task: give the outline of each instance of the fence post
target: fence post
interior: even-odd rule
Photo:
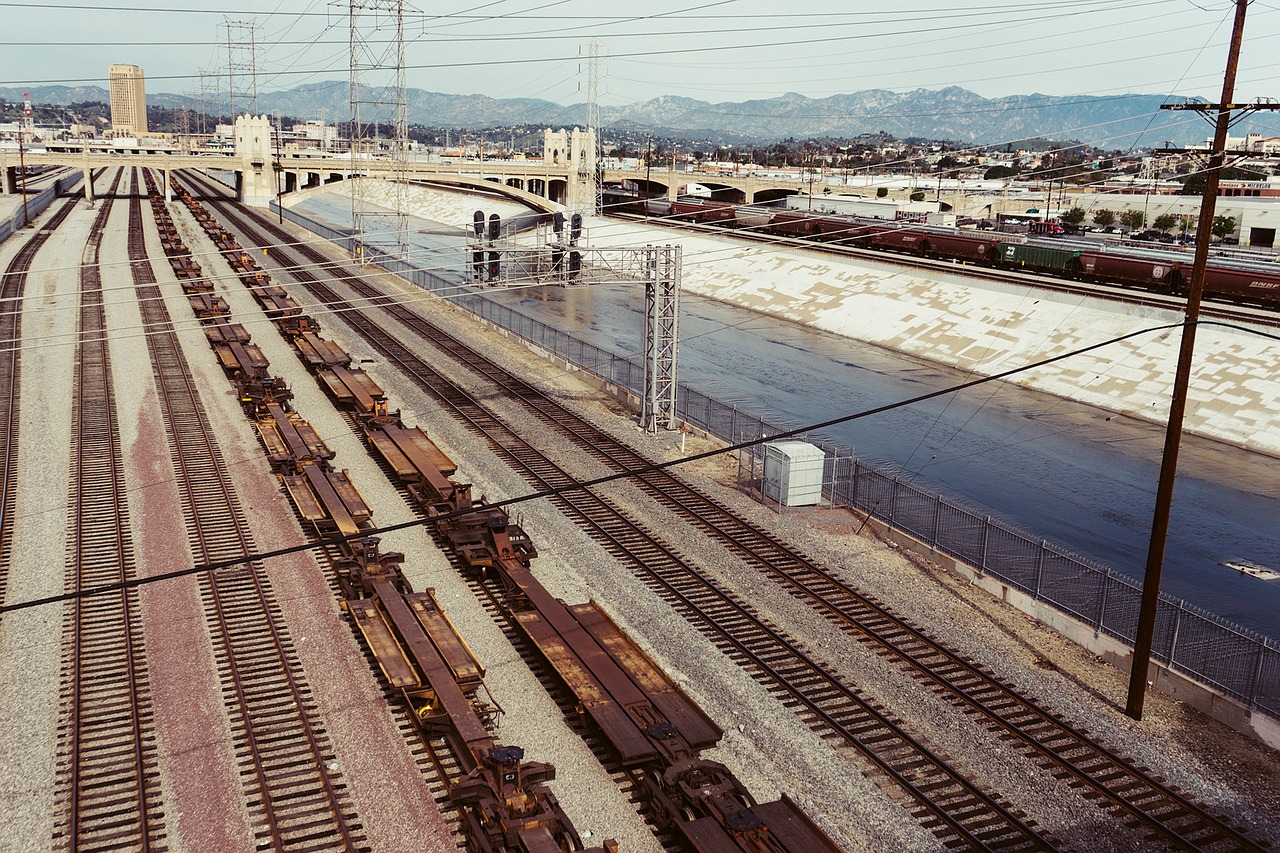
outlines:
[[[983,572],[987,572],[987,559],[988,541],[991,522],[991,517],[986,515],[983,529],[980,556],[978,569]]]
[[[896,518],[896,509],[899,477],[895,475],[891,483],[889,504],[887,513],[890,532],[893,530]]]
[[[1104,570],[1102,582],[1103,586],[1098,613],[1095,623],[1095,631],[1101,631],[1103,626],[1103,621],[1106,609],[1107,600],[1109,589],[1109,582],[1111,575],[1111,570],[1107,566]]]
[[[1047,549],[1047,539],[1042,539],[1038,558],[1035,587],[1033,594],[1033,600],[1039,601],[1043,577],[1045,561],[1045,556]]]
[[[1168,666],[1170,669],[1174,668],[1177,644],[1179,637],[1180,625],[1184,608],[1184,603],[1179,599],[1177,609],[1175,615],[1175,622],[1168,655]]]
[[[731,418],[729,439],[731,444],[738,444],[737,429],[737,411],[736,406],[732,406]]]
[[[936,550],[938,542],[940,524],[941,506],[942,504],[941,495],[935,496],[935,506],[933,524],[933,529],[930,546]]]
[[[1251,713],[1258,704],[1257,692],[1261,680],[1262,672],[1269,641],[1266,637],[1262,641],[1258,646],[1258,653],[1248,694],[1246,704],[1247,708]]]

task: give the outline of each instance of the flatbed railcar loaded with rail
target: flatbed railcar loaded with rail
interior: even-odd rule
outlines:
[[[1122,246],[916,224],[845,215],[817,213],[756,205],[738,205],[690,200],[642,199],[630,194],[605,194],[605,210],[611,213],[648,215],[676,222],[692,222],[749,232],[980,265],[1000,269],[1027,271],[1069,279],[1115,284],[1170,295],[1184,295],[1191,282],[1192,260],[1189,254],[1130,245]],[[1205,273],[1205,295],[1223,300],[1280,309],[1280,263],[1212,257]]]
[[[503,612],[573,696],[580,714],[605,739],[614,758],[637,779],[656,825],[683,849],[704,853],[839,851],[834,842],[789,798],[758,804],[727,767],[700,754],[720,741],[723,731],[594,602],[568,605],[546,589],[531,570],[536,551],[530,536],[501,509],[472,496],[470,485],[453,479],[457,467],[420,427],[405,424],[398,411],[390,411],[383,391],[340,347],[318,335],[319,328],[175,179],[175,196],[186,205],[335,402],[355,418],[369,448],[413,500],[469,574],[495,581]],[[332,468],[332,453],[312,427],[290,408],[291,393],[225,311],[226,301],[211,296],[190,259],[174,266],[225,370],[231,378],[300,517],[339,551],[334,561],[344,607],[389,684],[396,689],[425,740],[446,739],[463,767],[449,790],[464,819],[471,850],[535,853],[583,850],[583,843],[546,784],[555,777],[552,765],[525,761],[521,748],[499,743],[493,732],[500,709],[482,694],[484,671],[430,590],[415,593],[398,567],[405,555],[379,551],[377,538],[363,535],[373,514],[346,473]],[[592,851],[615,850],[612,841]]]

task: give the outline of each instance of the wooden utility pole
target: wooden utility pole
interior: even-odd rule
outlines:
[[[1225,160],[1225,149],[1232,110],[1238,108],[1232,101],[1248,0],[1236,0],[1234,24],[1223,84],[1221,104],[1181,104],[1164,107],[1171,109],[1192,109],[1217,112],[1214,139],[1207,168],[1197,229],[1193,269],[1171,402],[1144,579],[1142,600],[1131,670],[1126,715],[1141,721],[1159,600],[1160,584],[1191,369],[1220,174]]]

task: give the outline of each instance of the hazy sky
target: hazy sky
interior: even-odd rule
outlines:
[[[667,94],[718,102],[772,97],[790,91],[813,97],[873,88],[901,91],[957,85],[989,97],[1013,94],[1184,93],[1218,99],[1234,7],[1228,0],[1032,0],[971,4],[945,0],[842,2],[810,0],[649,0],[476,0],[405,6],[407,86],[448,93],[541,98],[565,104],[586,100],[587,46],[594,37],[601,43],[601,103],[614,106]],[[348,1],[332,4],[316,0],[217,0],[194,12],[151,0],[108,2],[0,2],[0,86],[18,88],[48,84],[104,84],[110,63],[140,64],[145,70],[148,92],[198,93],[201,73],[249,63],[248,49],[227,53],[226,22],[241,36],[254,24],[259,92],[326,80],[345,85],[350,67]],[[1280,95],[1280,0],[1251,0],[1236,100]],[[364,22],[371,26],[384,0],[358,0]],[[379,52],[376,35],[365,56]]]

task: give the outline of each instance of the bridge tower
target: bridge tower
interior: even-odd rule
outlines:
[[[244,115],[235,118],[235,154],[242,164],[242,168],[237,174],[237,200],[250,205],[264,207],[277,197],[276,180],[272,155],[272,126],[268,115],[256,116]]]
[[[576,127],[570,131],[545,129],[544,134],[543,162],[553,166],[564,165],[568,171],[564,203],[569,212],[589,213],[594,211],[598,189],[598,151],[595,132],[589,128],[584,130]]]

